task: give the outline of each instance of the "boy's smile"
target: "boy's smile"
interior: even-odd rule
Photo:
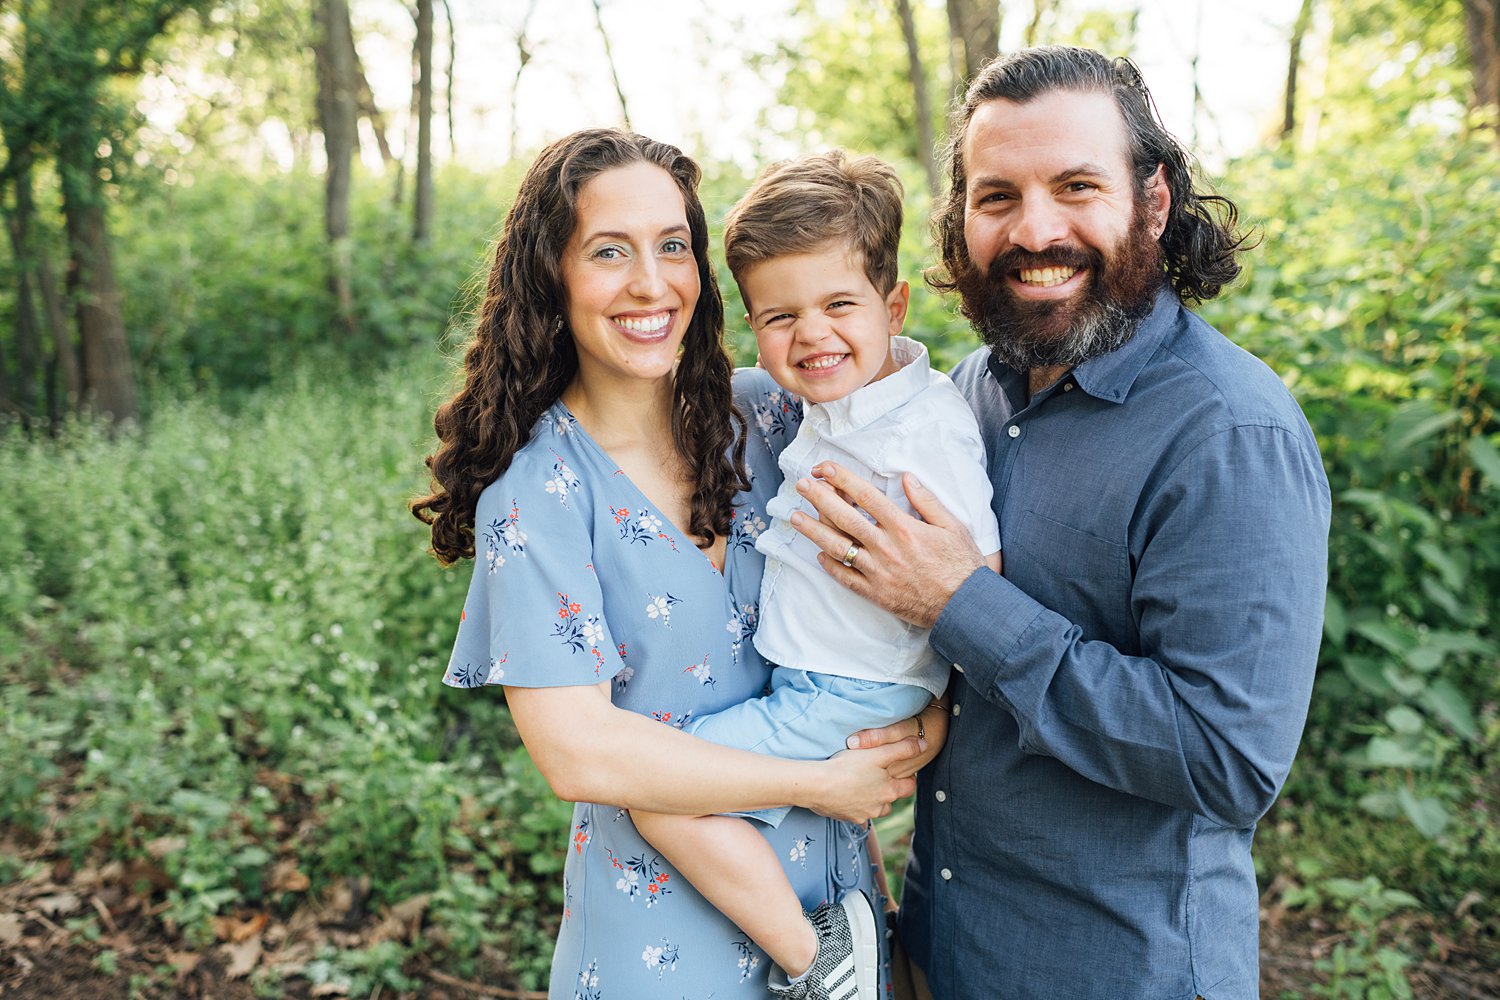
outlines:
[[[748,311],[747,318],[757,337],[761,364],[783,388],[813,403],[835,401],[898,370],[890,351],[890,338],[902,330],[909,296],[908,284],[899,281],[889,294],[881,295],[864,272],[861,262],[840,242],[811,252],[779,256],[754,264],[743,273],[739,282]]]

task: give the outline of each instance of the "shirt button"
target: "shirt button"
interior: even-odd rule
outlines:
[[[1074,386],[1073,383],[1069,382],[1064,384],[1063,389],[1064,393],[1065,392],[1071,391]]]
[[[952,876],[952,873],[950,869],[945,867],[940,870],[940,877],[946,881],[951,880]]]
[[[935,797],[938,802],[945,802],[947,798],[947,793],[943,790],[940,789],[935,792]]]
[[[1015,425],[1011,425],[1007,430],[1007,435],[1013,439],[1019,437],[1021,432],[1019,426]]]
[[[952,716],[956,717],[960,715],[961,709],[961,704],[953,704],[951,711]]]
[[[953,666],[960,674],[964,673],[964,667],[960,664],[955,663]]]

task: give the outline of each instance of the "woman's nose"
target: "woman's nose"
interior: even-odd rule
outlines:
[[[635,297],[644,301],[650,301],[662,297],[667,289],[660,262],[651,256],[647,255],[639,258],[633,266],[628,290]]]

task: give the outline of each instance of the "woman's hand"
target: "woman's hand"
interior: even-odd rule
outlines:
[[[849,737],[848,745],[853,749],[871,749],[897,745],[912,745],[914,740],[920,747],[918,752],[897,758],[888,770],[890,777],[898,779],[910,778],[937,756],[945,742],[950,715],[948,699],[945,695],[932,702],[915,717],[903,720],[883,728],[862,730]]]
[[[819,768],[819,780],[800,804],[823,816],[858,823],[890,813],[892,802],[915,793],[915,780],[911,776],[897,777],[891,772],[903,762],[922,752],[915,736],[870,749],[846,750],[814,765]]]

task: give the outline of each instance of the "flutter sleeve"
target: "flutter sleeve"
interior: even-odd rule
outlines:
[[[590,504],[581,483],[563,458],[551,453],[543,459],[523,450],[503,476],[480,496],[475,521],[476,558],[472,577],[444,683],[457,687],[492,685],[551,687],[594,684],[612,677],[624,666],[603,616],[603,598],[596,571]]]

